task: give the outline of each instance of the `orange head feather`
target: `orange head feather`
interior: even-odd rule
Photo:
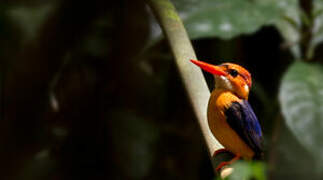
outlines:
[[[220,89],[225,89],[230,91],[235,94],[239,97],[243,99],[248,99],[249,91],[251,87],[252,83],[251,76],[249,72],[246,69],[239,65],[231,63],[224,63],[222,64],[217,66],[213,65],[200,61],[195,60],[191,60],[191,62],[192,62],[204,70],[214,75],[216,84],[215,88]]]

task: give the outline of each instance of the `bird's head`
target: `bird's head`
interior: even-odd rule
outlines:
[[[201,61],[195,60],[191,60],[191,63],[192,62],[204,70],[214,75],[215,81],[215,88],[220,89],[225,89],[230,91],[237,95],[239,97],[243,99],[248,99],[249,91],[251,87],[252,83],[251,76],[249,72],[244,68],[236,64],[230,63],[224,63],[218,66],[209,64]]]

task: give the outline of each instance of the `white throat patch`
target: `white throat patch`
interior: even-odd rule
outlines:
[[[229,90],[233,90],[233,88],[231,82],[228,80],[229,79],[224,76],[220,76],[221,79],[223,84],[221,85],[223,86],[227,89]]]
[[[244,87],[245,91],[249,93],[249,86],[248,85],[244,85]]]

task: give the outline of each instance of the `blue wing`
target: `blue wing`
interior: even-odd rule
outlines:
[[[250,148],[254,150],[256,158],[262,156],[263,148],[263,137],[260,124],[250,105],[247,100],[245,100],[240,103],[238,102],[233,102],[230,107],[226,109],[225,114],[227,118],[227,122],[230,126],[242,139]]]

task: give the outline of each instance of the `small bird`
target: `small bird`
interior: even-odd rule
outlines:
[[[241,157],[246,160],[257,159],[261,159],[263,155],[263,137],[261,127],[255,114],[248,101],[248,97],[252,82],[250,73],[245,69],[237,64],[229,63],[224,63],[217,66],[196,60],[191,60],[191,62],[213,75],[215,79],[215,87],[211,94],[208,105],[207,115],[208,119],[208,123],[212,133],[216,138],[224,147],[224,149],[217,150],[214,155],[224,151],[228,151],[234,154],[235,156],[230,162],[223,162],[215,169],[218,171],[224,166],[229,164],[241,158]]]

